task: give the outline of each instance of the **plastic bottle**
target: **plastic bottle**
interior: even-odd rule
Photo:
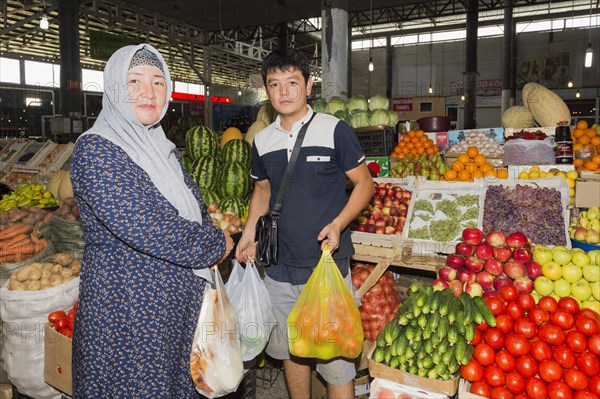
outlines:
[[[569,125],[567,121],[560,121],[555,130],[555,162],[558,164],[571,164],[573,161],[573,141],[571,135],[571,130]]]

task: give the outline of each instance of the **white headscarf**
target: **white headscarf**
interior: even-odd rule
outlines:
[[[132,160],[148,174],[151,180],[163,196],[179,211],[179,215],[185,219],[202,223],[202,216],[199,204],[185,182],[180,164],[176,157],[174,144],[166,138],[165,134],[159,122],[167,112],[172,91],[172,84],[168,67],[161,54],[154,48],[147,44],[126,46],[119,49],[109,59],[104,70],[104,92],[101,111],[93,127],[81,135],[96,134],[114,143],[126,152]],[[167,87],[167,98],[159,119],[150,125],[144,126],[136,117],[132,107],[128,102],[127,79],[131,61],[137,50],[145,49],[153,53],[161,63]]]

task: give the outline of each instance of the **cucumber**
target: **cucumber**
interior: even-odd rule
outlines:
[[[423,289],[423,286],[419,283],[415,281],[412,281],[409,286],[408,292],[408,296],[410,297],[413,296],[417,296],[419,292]]]
[[[411,365],[408,371],[410,374],[417,375],[418,371],[418,366],[416,364],[412,364],[414,365]]]
[[[404,334],[406,338],[410,341],[413,341],[415,338],[415,333],[416,329],[411,326],[407,326]]]
[[[460,361],[463,357],[465,353],[467,345],[465,339],[459,337],[458,341],[455,343],[454,347],[455,357],[457,361]]]
[[[430,357],[425,357],[422,362],[423,368],[428,369],[432,368],[434,365],[433,359]]]
[[[374,352],[372,357],[375,362],[381,363],[384,359],[385,350],[383,348],[377,347],[375,351]]]
[[[422,313],[420,314],[417,320],[418,327],[425,328],[428,323],[428,318],[426,314]]]
[[[418,295],[415,300],[415,306],[422,308],[425,304],[427,300],[427,292],[424,290],[422,290]]]
[[[418,327],[415,331],[414,341],[422,341],[423,337],[422,338],[423,332],[423,330],[419,328]]]
[[[494,316],[489,309],[481,297],[474,297],[473,300],[474,303],[477,307],[481,313],[488,326],[492,327],[496,327],[496,320]]]
[[[379,348],[385,348],[387,344],[386,345],[385,336],[385,326],[384,329],[381,330],[377,336],[376,341],[376,346]]]
[[[462,317],[462,321],[463,325],[467,325],[472,323],[473,321],[473,302],[472,297],[468,294],[464,292],[460,294],[460,299],[462,303],[464,311]]]
[[[443,354],[442,358],[442,362],[447,365],[448,364],[449,364],[451,360],[455,358],[455,351],[454,347],[450,346]]]
[[[423,345],[423,349],[425,353],[430,354],[432,353],[434,349],[433,346],[432,341],[428,340],[426,340]]]
[[[442,317],[436,331],[437,335],[440,339],[444,339],[445,338],[449,328],[449,322],[447,318],[446,317]]]
[[[467,345],[465,352],[465,353],[459,362],[462,365],[467,365],[469,362],[472,356],[474,351],[474,347],[471,345]]]
[[[438,346],[442,339],[435,333],[433,333],[430,339],[431,342],[433,347],[435,348]]]
[[[437,310],[439,307],[442,290],[438,290],[434,291],[430,299],[430,307],[432,312]]]
[[[454,357],[448,365],[448,371],[452,374],[456,373],[460,368],[460,363]]]
[[[392,332],[393,324],[391,323],[387,323],[382,331],[384,332],[384,337],[386,345],[387,346],[391,345],[391,344],[393,341],[392,336]]]
[[[446,364],[442,362],[443,363],[440,363],[435,366],[435,370],[439,376],[447,373],[447,368]]]
[[[462,303],[459,299],[455,298],[452,298],[452,301],[449,306],[449,311],[447,316],[450,323],[450,324],[454,324],[454,323],[460,316],[463,310],[462,307],[463,307]]]
[[[428,340],[433,335],[433,331],[428,327],[426,327],[423,331],[422,337],[424,340]]]
[[[390,324],[392,324],[391,331],[391,335],[392,343],[396,341],[400,334],[401,330],[400,326],[396,323],[391,322]]]
[[[418,341],[414,341],[411,343],[409,345],[414,352],[419,355],[423,355],[422,351],[423,341],[421,340],[416,340]]]
[[[450,326],[448,330],[448,332],[446,336],[446,339],[451,345],[456,343],[458,341],[459,335],[456,327],[454,326]]]
[[[441,317],[439,313],[435,312],[434,312],[430,314],[429,319],[428,327],[435,331],[439,324],[440,320]]]
[[[450,344],[447,340],[443,340],[436,348],[437,351],[442,354],[445,353],[450,346]]]
[[[476,307],[474,300],[473,303],[473,307],[472,305],[473,315],[473,322],[476,324],[482,324],[484,320],[483,315],[479,309],[477,305]]]
[[[435,365],[436,363],[436,365],[442,362],[442,355],[444,355],[440,352],[434,352],[431,357],[432,360]]]
[[[396,352],[399,356],[400,355],[404,354],[409,343],[408,339],[405,334],[401,334],[397,341],[396,348]]]
[[[433,379],[437,379],[439,376],[439,375],[436,370],[436,368],[433,368],[429,369],[427,374],[427,378]]]
[[[465,326],[465,331],[464,336],[467,343],[471,343],[475,337],[476,331],[475,333],[476,328],[474,323],[472,323]]]
[[[460,320],[460,316],[459,314],[459,319],[453,324],[456,328],[457,331],[459,335],[464,336],[466,331],[466,327]]]
[[[398,369],[399,367],[399,362],[398,357],[394,356],[391,360],[389,364],[389,366],[395,369]]]
[[[422,314],[428,315],[427,314],[431,313],[430,301],[431,297],[428,297],[426,302],[425,303],[422,308]]]
[[[410,321],[410,320],[408,316],[408,312],[404,312],[401,316],[398,317],[398,324],[401,326],[405,326],[409,325]],[[411,314],[412,316],[412,313]]]
[[[407,359],[411,359],[415,356],[415,352],[408,346],[405,352]]]
[[[419,367],[417,374],[418,376],[426,378],[429,370],[428,369],[423,367]]]
[[[384,359],[383,363],[387,365],[389,365],[390,362],[392,357],[390,349],[389,348],[385,350],[384,355]]]
[[[453,291],[449,289],[444,289],[441,296],[438,311],[441,316],[445,316],[447,315],[449,311],[449,307],[454,297]]]

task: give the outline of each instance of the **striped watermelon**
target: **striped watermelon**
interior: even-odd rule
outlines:
[[[218,179],[218,172],[220,167],[220,163],[214,156],[206,155],[197,159],[193,164],[191,173],[195,180],[198,184],[202,192],[207,190],[212,191],[216,190]]]
[[[204,204],[208,207],[208,205],[212,204],[216,204],[218,205],[221,201],[221,197],[216,191],[204,190],[201,193]]]
[[[250,144],[244,140],[231,140],[226,143],[222,149],[221,154],[223,162],[230,162],[237,161],[242,163],[248,168],[250,168],[251,148]]]
[[[233,212],[237,216],[242,217],[245,213],[246,204],[242,199],[233,196],[229,196],[222,199],[218,206],[222,213],[228,213]]]
[[[241,198],[245,197],[251,191],[251,177],[248,168],[240,162],[234,161],[228,163],[224,163],[219,174],[217,186],[219,193],[225,197],[228,196],[233,196]]]
[[[216,133],[211,129],[204,126],[196,126],[189,129],[186,134],[186,152],[187,156],[194,160],[196,160],[202,156],[207,155],[215,155],[219,149],[219,144]]]
[[[188,173],[191,173],[193,162],[193,160],[186,155],[183,155],[181,160],[184,168]]]

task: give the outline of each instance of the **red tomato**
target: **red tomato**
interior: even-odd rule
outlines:
[[[75,308],[73,308],[69,310],[67,314],[67,318],[72,319],[76,318],[75,317],[75,312],[76,312]]]
[[[471,345],[476,346],[480,343],[481,343],[483,339],[483,335],[481,331],[477,329],[475,329],[475,335],[473,339],[470,343]]]
[[[512,302],[517,300],[518,298],[518,292],[516,288],[512,285],[504,285],[500,290],[500,295],[504,301],[508,302]]]
[[[536,375],[538,371],[538,363],[529,355],[525,355],[520,357],[516,361],[515,370],[521,374],[524,378],[528,378],[532,377]]]
[[[488,324],[484,321],[480,324],[476,324],[476,329],[480,330],[480,331],[484,332],[489,328]]]
[[[73,331],[71,329],[67,328],[63,328],[63,329],[58,330],[59,333],[68,337],[71,338],[73,337]]]
[[[553,312],[558,309],[558,303],[556,299],[550,296],[546,296],[541,298],[538,302],[538,306],[543,309],[550,313]]]
[[[494,365],[489,365],[484,371],[483,376],[484,380],[488,385],[492,387],[496,387],[501,386],[505,384],[505,375],[503,371],[498,367]]]
[[[588,338],[587,347],[588,345],[588,350],[596,355],[600,356],[600,334],[596,334]]]
[[[491,394],[491,397],[495,399],[514,399],[514,395],[507,388],[503,386],[493,387]]]
[[[580,310],[577,315],[582,315],[600,321],[600,315],[591,309],[585,308],[584,308]]]
[[[592,353],[588,352],[583,352],[585,353],[580,353],[577,357],[576,363],[578,367],[586,376],[591,377],[599,375],[600,371],[600,361],[597,356]]]
[[[562,368],[556,361],[552,360],[545,360],[539,363],[539,374],[540,378],[548,383],[550,383],[555,381],[559,381],[562,377]]]
[[[529,354],[531,349],[531,345],[527,338],[519,334],[509,334],[506,338],[506,348],[508,352],[512,355],[517,358],[524,355]]]
[[[568,369],[573,367],[576,363],[576,357],[572,350],[565,345],[562,345],[555,348],[553,354],[553,359],[559,363],[563,367]]]
[[[460,366],[460,371],[462,378],[468,381],[472,382],[476,382],[482,380],[483,376],[483,369],[481,365],[473,358],[471,358],[467,365]]]
[[[542,340],[546,342],[551,345],[561,345],[565,342],[566,336],[562,329],[552,324],[548,323],[549,324],[545,324],[538,329],[538,337]]]
[[[588,391],[576,391],[574,396],[572,397],[575,399],[599,399],[599,396]]]
[[[484,342],[486,343],[494,349],[499,349],[504,346],[505,338],[503,333],[496,327],[490,328],[484,333]]]
[[[548,385],[548,390],[551,394],[552,399],[573,399],[573,393],[567,384],[562,381],[555,381]]]
[[[67,316],[65,312],[61,310],[57,311],[55,311],[49,314],[48,319],[48,321],[52,323],[56,323],[58,320],[66,318]]]
[[[532,344],[531,351],[532,356],[536,361],[541,362],[545,360],[550,360],[553,358],[553,354],[552,350],[549,345],[545,342],[541,341],[537,341]]]
[[[523,394],[520,394],[516,395],[514,399],[530,399],[527,395]]]
[[[600,376],[592,376],[588,381],[588,387],[589,391],[597,395],[600,395]]]
[[[587,388],[588,380],[586,376],[582,371],[574,369],[568,369],[564,374],[564,380],[567,385],[572,389],[577,391],[581,391]]]
[[[67,318],[63,318],[58,320],[55,322],[56,328],[60,333],[60,329],[61,330],[68,327],[68,322]]]
[[[526,392],[529,398],[534,399],[548,399],[548,393],[546,385],[539,377],[534,377],[527,380],[526,385]]]
[[[534,338],[537,334],[537,325],[532,321],[526,318],[521,318],[516,320],[514,326],[514,330],[517,334],[521,334],[527,338]]]
[[[505,309],[505,304],[501,297],[495,296],[493,297],[486,297],[484,300],[491,312],[494,316],[497,316],[504,313]]]
[[[554,325],[564,330],[568,330],[572,328],[575,323],[575,319],[573,315],[562,309],[558,309],[552,313],[550,317],[550,322]]]
[[[491,389],[485,382],[481,381],[477,381],[477,382],[472,383],[470,388],[470,392],[475,394],[481,396],[488,398],[491,398]]]
[[[505,314],[500,314],[502,315],[496,316],[497,327],[502,333],[507,334],[513,331],[514,322],[513,320],[509,315]]]
[[[585,336],[580,332],[576,330],[572,330],[567,333],[566,338],[566,343],[569,348],[574,352],[579,353],[585,351],[587,347],[587,340]]]
[[[539,326],[548,321],[550,316],[548,312],[538,307],[536,307],[528,311],[528,318],[532,321],[538,326]]]
[[[574,315],[578,313],[580,309],[579,303],[573,298],[569,296],[568,296],[561,298],[558,302],[558,307]]]
[[[587,317],[587,316],[580,315],[575,318],[575,323],[577,330],[587,336],[591,336],[600,334],[600,323],[598,320]]]
[[[525,387],[526,381],[519,373],[515,371],[510,371],[506,376],[506,386],[509,390],[511,392],[515,394],[519,394],[525,391]]]
[[[522,306],[521,306],[519,302],[509,302],[506,306],[505,312],[514,320],[518,320],[524,316],[524,310]]]
[[[530,310],[534,308],[535,306],[535,301],[532,295],[530,294],[525,293],[521,293],[520,295],[519,293],[518,301],[524,310]]]
[[[494,363],[495,359],[495,351],[491,346],[486,343],[481,343],[474,348],[473,356],[477,361],[481,365],[485,367]]]
[[[495,356],[495,362],[497,366],[505,372],[509,372],[513,370],[515,366],[515,357],[513,356],[505,350],[500,350],[502,351],[497,352]],[[519,392],[514,392],[517,393]]]

